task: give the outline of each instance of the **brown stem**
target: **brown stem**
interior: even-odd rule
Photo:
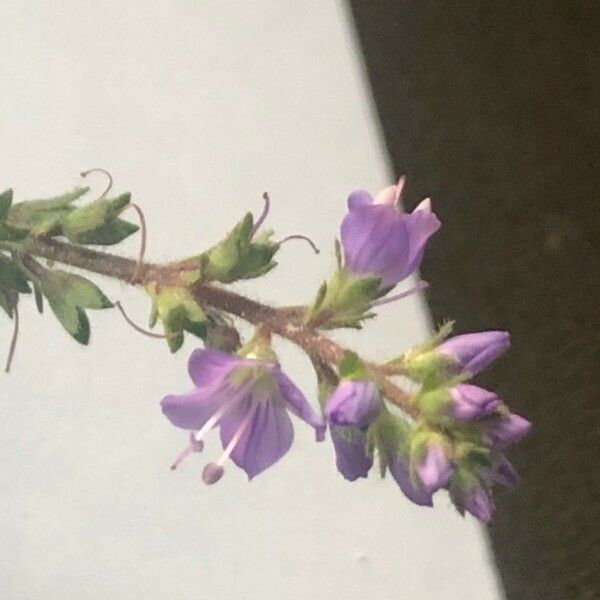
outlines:
[[[10,345],[5,367],[5,372],[9,374],[16,347],[19,331],[19,314],[17,305],[15,304],[13,312],[14,316],[14,323],[13,334]]]
[[[301,311],[275,308],[261,303],[214,284],[196,283],[190,289],[200,304],[209,305],[241,318],[255,325],[266,324],[271,331],[301,347],[307,354],[315,356],[325,362],[338,366],[347,350],[315,329],[304,324]],[[136,267],[136,261],[106,253],[77,246],[50,238],[39,237],[27,239],[25,246],[26,252],[35,255],[131,283]],[[195,267],[190,261],[179,263],[171,263],[166,265],[144,264],[139,267],[137,282],[141,284],[156,281],[159,285],[182,284],[182,273]],[[418,410],[411,401],[410,396],[386,377],[386,373],[379,366],[369,365],[385,395],[405,412],[413,417],[418,415]]]

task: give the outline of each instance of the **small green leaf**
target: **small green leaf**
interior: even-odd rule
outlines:
[[[58,271],[53,271],[56,278],[57,285],[62,287],[65,298],[78,307],[92,309],[97,309],[112,308],[114,305],[94,283],[81,276],[75,274]]]
[[[12,203],[13,195],[13,190],[9,188],[1,193],[0,194],[0,221],[4,221],[7,217]]]
[[[16,305],[18,294],[14,290],[6,289],[0,287],[0,306],[6,313],[11,319],[14,313],[14,309]]]
[[[43,286],[44,293],[52,310],[59,321],[65,329],[75,340],[84,345],[88,345],[90,334],[90,330],[89,321],[84,311],[73,304],[60,295],[54,287],[50,288]]]
[[[90,324],[84,309],[102,309],[114,306],[95,284],[80,276],[63,271],[55,270],[46,272],[40,281],[42,291],[56,317],[70,335],[80,343],[88,344],[90,336]]]
[[[21,293],[30,293],[29,285],[26,278],[20,268],[5,256],[0,253],[0,287],[14,290]]]

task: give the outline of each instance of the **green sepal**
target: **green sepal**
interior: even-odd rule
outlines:
[[[13,190],[9,188],[1,193],[0,194],[0,221],[4,221],[7,219],[12,202],[13,196]]]
[[[153,281],[146,288],[152,299],[152,307],[150,321],[150,327],[154,326],[159,318],[162,322],[168,345],[172,353],[180,349],[184,340],[184,332],[186,331],[205,340],[207,330],[206,315],[204,311],[191,294],[188,288],[179,286],[158,288]]]
[[[313,303],[307,314],[306,320],[308,324],[324,329],[328,329],[344,327],[348,328],[361,329],[364,321],[375,316],[370,310],[373,301],[381,296],[380,278],[374,277],[360,277],[352,276],[343,269],[339,269],[327,283],[322,284]]]
[[[340,377],[349,380],[360,380],[369,379],[369,374],[368,370],[363,362],[355,352],[348,350],[346,350],[339,366]]]
[[[62,221],[62,232],[69,240],[81,243],[78,239],[87,232],[92,232],[108,224],[131,200],[131,194],[127,192],[113,199],[108,199],[102,198],[81,207],[76,208],[67,214]]]
[[[257,236],[253,236],[254,221],[252,213],[248,213],[223,240],[202,254],[198,258],[202,279],[206,281],[218,281],[222,283],[230,283],[238,280],[255,278],[265,274],[275,267],[277,263],[272,260],[280,245],[271,241],[272,231],[267,231]]]
[[[74,243],[86,245],[113,245],[119,243],[139,230],[139,226],[127,221],[121,219],[115,218],[92,230],[83,232],[77,235],[71,235],[69,239]]]
[[[84,309],[100,309],[109,308],[113,305],[97,286],[90,281],[78,275],[58,270],[46,271],[40,278],[41,291],[46,298],[53,312],[68,333],[77,341],[82,344],[87,345],[90,337],[90,324]]]
[[[339,382],[339,377],[333,368],[328,364],[324,362],[319,358],[313,355],[310,355],[311,362],[315,371],[317,378],[317,395],[320,407],[323,410],[327,401],[338,386]]]
[[[376,450],[379,458],[379,468],[381,477],[384,477],[389,465],[393,460],[396,454],[400,453],[408,459],[410,451],[411,440],[413,433],[413,429],[409,423],[404,419],[392,413],[385,407],[368,431],[369,446]]]
[[[31,291],[27,279],[19,267],[7,257],[0,252],[0,288],[11,289],[19,293],[30,293]]]
[[[55,234],[60,233],[60,229],[63,219],[73,210],[72,203],[89,191],[89,187],[81,187],[63,195],[43,200],[37,200],[21,202],[13,205],[9,211],[9,219],[12,224],[30,229],[34,235],[51,234]]]

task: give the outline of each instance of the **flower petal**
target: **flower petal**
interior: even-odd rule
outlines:
[[[290,379],[281,369],[277,369],[272,373],[278,385],[281,397],[286,403],[286,408],[314,428],[316,433],[316,437],[318,441],[323,441],[326,427],[325,420],[321,413],[316,411],[308,402],[303,394]]]
[[[232,452],[231,457],[235,464],[246,471],[249,479],[251,479],[272,465],[285,455],[291,446],[294,435],[292,423],[282,403],[268,399],[261,393],[248,397],[222,419],[220,431],[222,444],[225,448],[239,429],[250,410],[254,411],[250,422],[244,431]]]
[[[510,336],[508,332],[502,331],[485,331],[455,336],[442,343],[436,350],[440,353],[448,355],[457,360],[461,369],[474,375],[485,369],[488,365],[506,351],[510,345]]]
[[[367,438],[366,434],[359,429],[354,427],[346,427],[332,426],[330,429],[336,456],[336,467],[343,477],[349,481],[354,481],[359,478],[366,478],[370,469],[373,465],[373,457],[367,454],[366,450]]]
[[[169,395],[163,398],[161,405],[163,414],[176,426],[185,429],[194,431],[199,430],[218,409],[226,398],[226,390],[225,388],[216,393],[211,390],[207,393],[205,389],[196,389],[186,394],[176,395]]]
[[[373,199],[370,193],[365,190],[356,190],[350,194],[347,201],[348,207],[351,210],[358,207],[363,206],[369,205],[373,203]]]
[[[422,506],[433,506],[432,497],[431,493],[423,489],[418,489],[413,483],[411,479],[410,472],[409,461],[397,453],[389,465],[389,470],[392,476],[406,497],[416,504]]]
[[[433,234],[441,227],[441,223],[436,214],[431,211],[430,199],[425,199],[418,205],[412,213],[404,215],[405,223],[408,232],[409,246],[409,253],[406,265],[406,269],[401,278],[403,279],[419,268],[423,255],[426,243]]]
[[[382,278],[382,288],[393,287],[400,279],[399,275],[406,270],[406,263],[409,253],[409,239],[403,216],[391,205],[372,205],[359,207],[350,211],[343,221],[341,228],[341,236],[345,259],[345,266],[355,275],[368,275]]]
[[[382,407],[382,400],[378,389],[373,382],[366,380],[343,380],[326,403],[325,412],[331,423],[338,425],[364,427],[370,425],[378,415]]]
[[[191,378],[195,385],[200,388],[207,387],[213,387],[215,383],[223,380],[234,367],[247,361],[237,356],[213,349],[198,349],[192,352],[188,362],[188,371]]]

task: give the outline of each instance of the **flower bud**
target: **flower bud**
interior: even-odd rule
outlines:
[[[531,422],[519,415],[513,413],[509,413],[495,418],[486,424],[485,435],[491,445],[502,448],[519,441],[527,435],[531,428]]]
[[[442,435],[423,431],[415,435],[411,447],[411,462],[413,470],[421,484],[422,489],[431,494],[448,484],[453,474],[455,469],[449,457],[449,450],[448,445]]]
[[[382,409],[383,403],[378,389],[372,381],[366,380],[342,380],[325,405],[325,413],[329,421],[334,425],[366,427],[376,419]]]
[[[474,375],[482,371],[492,362],[507,350],[510,345],[510,337],[507,331],[486,331],[456,336],[444,341],[437,349],[437,353],[451,358],[460,370]]]

